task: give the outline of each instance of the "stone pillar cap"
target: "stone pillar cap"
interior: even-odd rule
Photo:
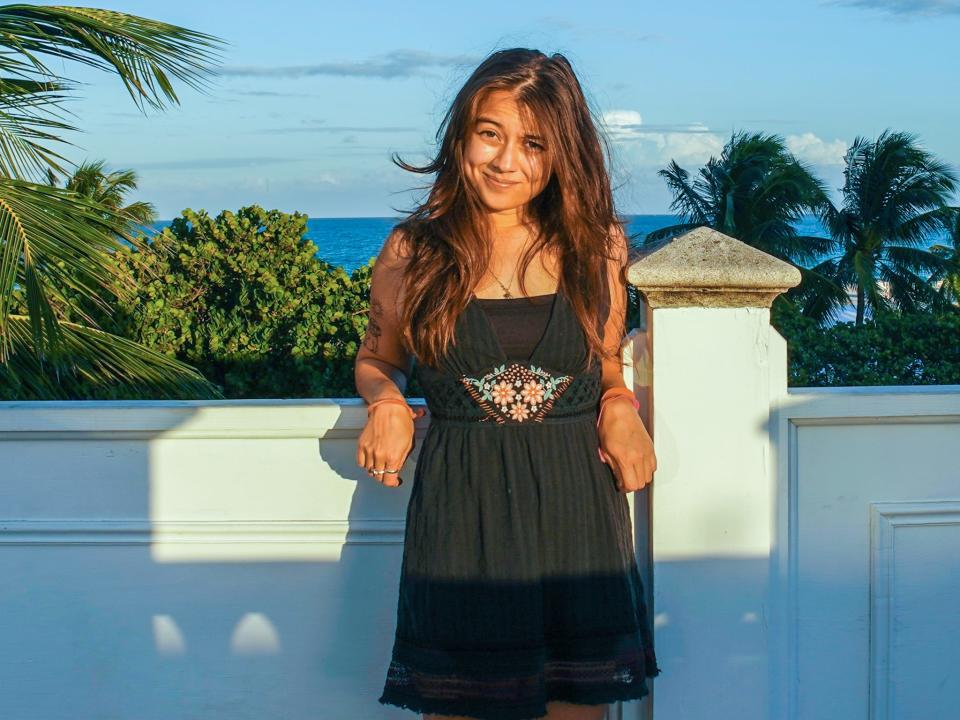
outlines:
[[[631,264],[627,270],[626,279],[643,293],[650,307],[769,307],[775,297],[801,281],[800,271],[791,264],[706,226],[701,226],[669,239]]]

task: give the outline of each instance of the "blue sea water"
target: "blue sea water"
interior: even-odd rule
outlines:
[[[377,255],[387,235],[400,218],[396,217],[364,217],[360,218],[310,218],[307,222],[307,237],[318,247],[317,256],[327,262],[344,267],[349,273]],[[660,228],[676,224],[679,218],[672,215],[624,215],[624,219],[629,221],[627,231],[634,243],[639,242],[647,233]],[[811,216],[796,227],[803,234],[813,235],[824,232],[815,218]],[[170,224],[170,221],[161,221],[151,226],[158,231]]]
[[[399,218],[312,218],[308,220],[308,236],[318,247],[318,256],[330,263],[343,266],[348,272],[376,256],[384,240]],[[648,232],[678,223],[678,218],[673,215],[624,215],[624,219],[628,220],[627,232],[632,238],[631,242],[638,243]],[[818,234],[823,232],[819,223],[812,215],[796,227],[803,234]]]

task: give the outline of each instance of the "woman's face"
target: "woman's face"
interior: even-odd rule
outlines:
[[[511,92],[504,90],[490,91],[478,107],[473,126],[468,128],[463,158],[465,178],[476,190],[491,213],[512,216],[545,188],[550,178],[545,141],[534,128],[522,125],[519,108]]]

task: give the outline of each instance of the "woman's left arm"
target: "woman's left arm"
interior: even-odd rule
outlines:
[[[639,490],[650,483],[657,464],[652,440],[629,396],[615,395],[604,403],[597,428],[600,451],[616,477],[618,490],[628,492]],[[621,351],[621,344],[626,334],[627,290],[625,272],[628,261],[628,246],[622,227],[616,223],[611,230],[615,249],[615,259],[607,261],[607,285],[610,291],[610,309],[604,328],[604,346],[613,353],[612,359],[602,361],[601,394],[612,387],[625,388]]]

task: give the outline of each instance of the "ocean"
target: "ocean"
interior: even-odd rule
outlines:
[[[400,218],[396,217],[364,217],[360,218],[309,218],[307,222],[307,236],[318,247],[317,256],[329,263],[342,266],[348,273],[367,262],[372,257],[376,257],[387,235]],[[624,215],[629,222],[627,229],[629,236],[638,235],[632,242],[637,242],[650,231],[678,223],[678,218],[672,215]],[[823,232],[816,218],[811,216],[797,226],[801,233],[811,235]],[[171,223],[167,220],[155,223],[151,226],[158,231]]]

